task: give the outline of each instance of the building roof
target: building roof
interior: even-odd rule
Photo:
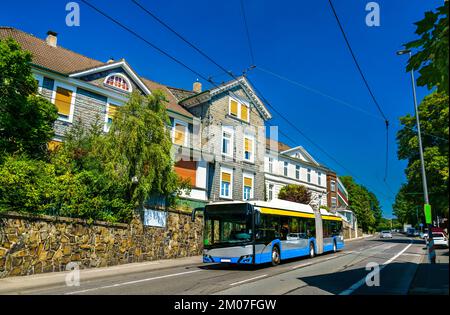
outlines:
[[[283,143],[269,138],[266,138],[266,149],[270,150],[271,148],[271,141],[273,141],[278,147],[278,152],[283,152],[288,150],[292,148],[286,144]]]
[[[171,92],[178,101],[180,101],[189,97],[193,96],[197,94],[196,92],[183,89],[179,88],[171,87],[168,86],[169,91]]]
[[[46,41],[20,30],[10,27],[4,27],[0,26],[0,39],[5,39],[10,37],[17,41],[23,49],[32,52],[32,64],[67,76],[76,73],[103,66],[109,64],[106,62],[102,62],[85,56],[60,46],[54,47],[48,45]],[[193,115],[179,104],[175,95],[171,92],[167,86],[142,77],[139,77],[150,90],[160,89],[166,96],[168,109],[191,118]]]

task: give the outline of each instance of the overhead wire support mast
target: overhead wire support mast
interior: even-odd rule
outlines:
[[[386,156],[385,175],[384,182],[387,178],[388,158],[389,136],[389,121],[388,119],[382,110],[374,94],[371,89],[365,76],[361,68],[344,30],[337,13],[333,5],[332,0],[328,0],[334,16],[348,48],[355,64],[369,93],[377,108],[383,118],[385,122],[386,132]]]

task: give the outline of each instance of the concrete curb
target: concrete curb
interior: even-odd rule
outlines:
[[[116,275],[122,275],[167,269],[175,267],[184,267],[189,266],[202,265],[202,256],[193,256],[183,258],[171,259],[134,263],[91,269],[84,269],[80,270],[80,282],[104,278]],[[0,294],[16,294],[21,292],[38,288],[46,288],[61,285],[65,285],[67,276],[72,272],[70,271],[66,271],[62,272],[56,272],[36,275],[13,277],[11,277],[0,279]]]

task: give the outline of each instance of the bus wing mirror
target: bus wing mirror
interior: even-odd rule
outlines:
[[[191,221],[194,222],[195,222],[195,218],[196,212],[200,211],[204,211],[204,208],[197,208],[193,209],[193,210],[191,214]]]

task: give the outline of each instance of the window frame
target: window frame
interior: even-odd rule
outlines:
[[[67,118],[62,117],[58,111],[58,116],[57,120],[70,123],[73,123],[75,104],[77,95],[76,90],[77,92],[77,88],[73,86],[67,84],[56,80],[54,80],[54,84],[52,92],[51,102],[56,106],[56,96],[58,87],[71,91],[72,93],[70,108],[69,113],[69,117]]]
[[[234,155],[234,128],[233,128],[229,126],[222,126],[221,133],[221,147],[220,149],[223,156],[233,157]],[[229,153],[227,153],[223,151],[224,147],[224,139],[226,138],[224,135],[224,133],[228,133],[230,134],[229,143]]]
[[[300,180],[301,174],[301,169],[300,165],[296,165],[295,174],[295,178],[298,180]]]
[[[318,179],[317,184],[320,186],[322,186],[322,174],[321,172],[317,172],[317,177]]]
[[[274,184],[268,184],[268,198],[269,202],[271,200],[273,200]]]
[[[109,107],[111,106],[115,106],[120,107],[124,105],[120,104],[119,104],[112,101],[108,98],[107,100],[105,116],[104,132],[108,133],[110,129],[110,125],[108,125],[109,115],[108,116],[109,111]]]
[[[254,163],[255,161],[255,136],[253,135],[248,134],[244,134],[243,141],[243,159],[245,162]],[[245,141],[246,139],[250,140],[252,144],[251,148],[251,152],[250,159],[247,159],[245,155],[246,151],[245,150]]]
[[[229,116],[242,121],[249,123],[250,121],[250,104],[247,102],[243,101],[231,96],[229,96],[228,109],[228,114]],[[237,102],[237,116],[233,115],[231,112],[231,102],[232,100],[236,102]],[[247,119],[242,119],[242,112],[241,110],[242,106],[246,106],[247,108]]]
[[[125,92],[128,93],[132,93],[133,91],[133,87],[130,80],[123,74],[121,73],[110,73],[110,74],[106,76],[105,80],[103,81],[103,85],[109,88],[111,88],[117,91]],[[113,86],[107,83],[108,79],[113,76],[117,76],[120,77],[125,80],[126,83],[128,84],[129,88],[128,90],[124,90],[124,89]]]
[[[335,192],[336,192],[336,181],[332,180],[330,180],[330,191]]]
[[[311,178],[312,173],[312,169],[310,168],[308,168],[307,171],[307,178],[306,178],[308,183],[312,183],[311,182],[312,176]]]
[[[187,147],[188,146],[189,138],[189,124],[186,122],[178,119],[174,119],[173,121],[171,133],[172,144],[176,145],[180,145],[181,144],[175,144],[175,137],[176,125],[178,124],[183,126],[184,128],[184,134],[185,136],[184,143],[181,145]]]
[[[273,165],[274,159],[271,157],[269,157],[268,160],[268,171],[269,173],[273,173]]]
[[[331,208],[337,208],[337,198],[332,196],[331,199]],[[334,204],[333,206],[333,201],[335,201]]]
[[[283,174],[285,177],[289,177],[289,162],[285,161],[283,161]]]
[[[254,174],[243,172],[242,179],[243,195],[243,200],[245,201],[250,200],[254,198],[254,188],[255,184],[254,179]],[[250,189],[250,195],[248,199],[245,199],[245,188],[249,186],[245,186],[245,178],[250,178],[252,181],[252,186]]]
[[[233,175],[233,170],[229,168],[221,167],[220,170],[220,181],[219,194],[220,198],[233,200],[233,179],[234,173]],[[223,195],[222,192],[222,178],[223,173],[229,173],[230,175],[230,181],[228,190],[229,194],[229,196]]]

